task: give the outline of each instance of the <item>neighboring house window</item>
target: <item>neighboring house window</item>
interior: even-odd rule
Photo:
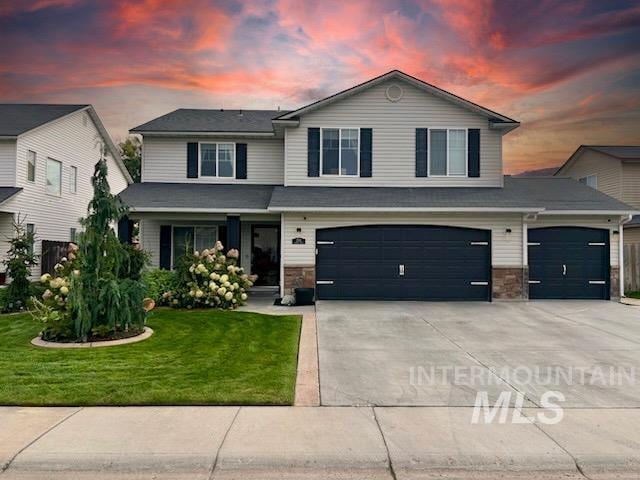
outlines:
[[[36,153],[32,151],[28,151],[27,154],[27,181],[35,182],[36,166]]]
[[[429,130],[429,167],[431,176],[467,176],[467,129],[447,129],[433,128]]]
[[[200,143],[200,175],[203,176],[221,177],[228,178],[234,177],[235,173],[235,144],[231,143]]]
[[[30,223],[27,223],[26,226],[26,232],[29,234],[35,234],[35,225]],[[29,253],[32,254],[33,254],[34,248],[34,242],[32,242],[29,248]]]
[[[173,265],[176,266],[179,259],[187,253],[193,253],[194,250],[201,251],[205,249],[214,247],[218,237],[217,226],[173,226]]]
[[[69,189],[70,193],[76,193],[77,191],[77,167],[73,166],[70,169]]]
[[[597,176],[595,175],[588,175],[590,176],[583,177],[579,179],[580,182],[592,188],[596,189],[598,188],[597,181]]]
[[[76,242],[77,236],[77,232],[76,228],[72,228],[74,227],[70,228],[70,241],[72,242]]]
[[[359,129],[346,129],[324,128],[321,131],[321,169],[322,175],[355,176],[359,176]]]
[[[46,192],[51,195],[61,196],[62,165],[61,162],[48,158],[46,165]]]

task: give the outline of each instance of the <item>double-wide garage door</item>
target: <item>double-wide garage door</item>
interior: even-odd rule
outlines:
[[[609,231],[602,229],[571,227],[549,227],[528,230],[529,292],[530,299],[609,299],[610,295],[609,275],[610,255]]]
[[[490,244],[491,240],[490,231],[474,229],[434,226],[362,226],[316,230],[317,257],[316,262],[317,298],[322,299],[374,299],[397,300],[490,300],[491,253]]]

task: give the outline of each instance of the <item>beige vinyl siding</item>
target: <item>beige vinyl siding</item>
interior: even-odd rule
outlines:
[[[596,228],[604,229],[610,231],[609,237],[610,241],[610,266],[619,266],[619,235],[612,233],[619,230],[619,217],[583,216],[539,216],[537,220],[527,222],[528,229],[547,227],[566,226]]]
[[[502,186],[503,180],[501,143],[503,135],[499,131],[489,130],[487,118],[425,92],[405,82],[393,80],[373,87],[360,93],[301,116],[299,128],[286,128],[286,185],[363,186]],[[415,129],[428,127],[477,128],[481,130],[480,150],[481,178],[442,177],[416,178],[415,173]],[[307,177],[307,127],[362,128],[372,128],[372,169],[374,175],[370,178],[325,176]],[[394,83],[402,86],[404,93],[400,101],[391,103],[385,96],[386,88]]]
[[[316,229],[362,225],[391,225],[395,224],[418,225],[438,225],[488,229],[492,230],[492,265],[497,266],[522,266],[522,222],[520,214],[438,214],[396,213],[366,213],[342,214],[308,213],[294,214],[288,213],[283,215],[283,265],[290,266],[315,265],[315,248]],[[296,237],[303,237],[307,242],[302,245],[292,245],[292,239]],[[301,232],[297,232],[296,228],[301,228]],[[511,229],[511,233],[507,233],[507,229]]]
[[[219,183],[283,184],[284,176],[284,139],[243,139],[239,138],[229,139],[195,138],[175,138],[144,136],[143,143],[143,182]],[[228,143],[247,143],[247,179],[209,177],[187,178],[187,146],[188,142]]]
[[[561,176],[569,176],[577,180],[590,175],[597,175],[597,189],[600,191],[617,199],[622,200],[622,190],[621,183],[623,175],[622,166],[620,161],[602,153],[587,149],[578,157],[572,165],[559,174]]]
[[[16,182],[16,140],[0,140],[0,186],[15,186]]]
[[[95,125],[85,112],[79,112],[50,123],[20,136],[17,141],[17,186],[24,189],[5,204],[7,210],[15,212],[25,218],[25,223],[34,223],[37,239],[35,249],[36,254],[41,254],[41,240],[70,241],[70,228],[81,229],[78,219],[86,215],[87,207],[93,193],[90,180],[94,170],[94,166],[100,157],[100,149],[96,141],[100,135]],[[46,194],[46,165],[47,157],[62,162],[62,174],[61,197]],[[126,179],[114,160],[109,155],[108,162],[109,182],[113,193],[118,193],[127,186]],[[29,150],[36,152],[37,156],[35,182],[27,182],[27,154]],[[71,166],[77,167],[77,193],[69,193]],[[33,272],[39,272],[38,266]]]
[[[623,162],[622,167],[623,171],[622,176],[622,195],[621,200],[635,208],[640,209],[640,163]]]

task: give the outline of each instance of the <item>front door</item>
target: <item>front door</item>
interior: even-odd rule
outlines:
[[[262,286],[278,286],[280,277],[280,229],[279,225],[252,225],[252,254],[251,261],[252,265],[251,272],[258,276],[255,285]]]

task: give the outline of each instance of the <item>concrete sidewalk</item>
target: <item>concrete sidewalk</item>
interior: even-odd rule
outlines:
[[[296,479],[300,478],[323,479],[429,479],[436,478],[459,479],[576,479],[640,478],[640,409],[565,409],[565,419],[557,425],[523,424],[471,424],[472,408],[460,407],[140,407],[40,408],[1,407],[0,412],[0,479]],[[531,416],[540,411],[527,408],[526,413]]]

